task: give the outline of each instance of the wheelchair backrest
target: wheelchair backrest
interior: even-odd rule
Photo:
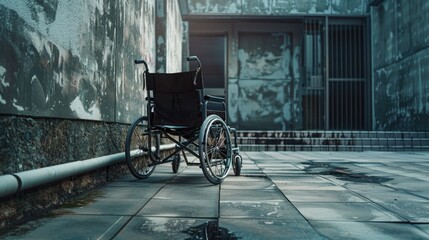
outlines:
[[[175,126],[193,128],[201,127],[200,126],[203,120],[202,103],[202,96],[203,84],[201,75],[201,71],[188,71],[190,72],[168,73],[146,73],[146,86],[150,97],[153,97],[153,103],[154,109],[153,113],[150,113],[150,108],[147,113],[153,114],[153,126]]]

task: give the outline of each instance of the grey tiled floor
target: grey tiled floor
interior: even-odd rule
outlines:
[[[158,166],[153,175],[147,180],[136,180],[130,175],[99,189],[69,205],[54,211],[49,217],[32,221],[11,231],[2,237],[6,239],[194,239],[213,223],[227,235],[241,239],[429,239],[429,153],[383,152],[243,152],[242,176],[230,176],[220,185],[216,186],[209,183],[205,178],[200,168],[192,166],[187,167],[182,164],[178,174],[172,174],[170,165]]]

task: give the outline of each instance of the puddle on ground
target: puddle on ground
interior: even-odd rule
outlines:
[[[392,178],[366,175],[365,173],[358,173],[354,172],[347,167],[337,166],[342,164],[334,164],[327,162],[320,162],[311,161],[302,163],[306,166],[304,170],[310,174],[331,175],[335,177],[340,180],[361,183],[383,183],[389,181],[394,179]]]
[[[227,229],[219,226],[217,221],[209,221],[209,222],[193,227],[191,227],[184,231],[181,232],[186,233],[192,237],[185,239],[188,240],[222,240],[236,240],[241,239]]]

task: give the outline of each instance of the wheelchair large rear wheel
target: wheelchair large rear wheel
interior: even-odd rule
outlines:
[[[147,117],[144,116],[137,119],[131,126],[128,131],[125,144],[125,150],[126,162],[129,170],[133,176],[140,179],[144,179],[150,176],[153,172],[155,168],[155,165],[150,165],[155,158],[159,155],[160,141],[159,134],[155,134],[148,131],[147,124]],[[149,148],[149,137],[151,143]]]
[[[219,184],[223,181],[230,171],[232,159],[232,147],[229,128],[223,120],[218,115],[210,115],[204,121],[200,130],[199,137],[199,151],[201,166],[205,176],[212,184]]]

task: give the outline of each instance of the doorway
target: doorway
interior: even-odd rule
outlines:
[[[211,35],[213,34],[206,35],[198,34],[196,35],[190,35],[189,42],[189,52],[191,56],[198,56],[202,63],[202,68],[204,81],[204,85],[205,93],[210,95],[223,96],[225,95],[225,85],[227,73],[226,72],[226,47],[227,37],[224,35]]]

